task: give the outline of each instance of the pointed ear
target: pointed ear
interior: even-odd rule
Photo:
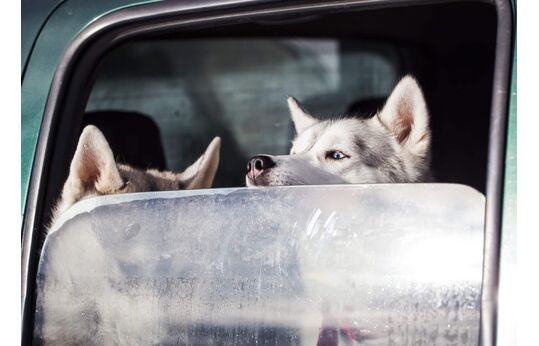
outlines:
[[[123,186],[123,181],[120,175],[111,149],[104,136],[98,128],[92,125],[88,125],[83,129],[73,158],[71,163],[69,175],[63,188],[61,200],[59,204],[59,208],[64,209],[86,196],[97,193],[102,194],[106,194],[111,193],[119,189]]]
[[[416,155],[424,155],[428,149],[430,142],[429,117],[426,103],[422,92],[416,80],[410,76],[405,76],[399,82],[392,92],[382,110],[378,113],[376,117],[389,132],[393,134],[399,143]]]
[[[186,189],[211,188],[219,163],[219,152],[221,143],[221,139],[219,137],[215,137],[210,143],[204,153],[197,161],[187,168],[184,172],[180,174],[180,180],[184,182]]]
[[[298,100],[291,96],[287,97],[287,101],[290,112],[297,134],[301,133],[307,128],[317,122],[317,120],[309,114],[307,110],[300,104]]]

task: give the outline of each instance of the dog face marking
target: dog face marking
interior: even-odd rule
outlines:
[[[202,156],[182,173],[176,173],[168,171],[159,171],[154,169],[140,170],[124,164],[119,164],[115,161],[113,153],[106,139],[99,129],[91,124],[83,129],[73,158],[71,163],[69,175],[64,185],[61,196],[54,209],[51,224],[53,224],[58,215],[62,213],[79,200],[93,196],[137,192],[208,188],[212,185],[219,163],[220,138],[215,136]]]
[[[263,155],[272,162],[270,168],[252,172],[253,159],[249,160],[246,182],[247,186],[322,184],[414,182],[427,180],[430,151],[430,132],[428,124],[428,112],[421,89],[413,77],[406,76],[397,85],[387,100],[383,108],[373,118],[367,119],[344,118],[329,120],[319,120],[314,117],[293,97],[288,97],[288,104],[297,135],[292,144],[290,155]]]

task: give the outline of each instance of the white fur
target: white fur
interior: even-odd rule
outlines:
[[[163,191],[167,190],[208,188],[212,185],[219,163],[220,137],[215,137],[211,142],[202,156],[182,173],[177,173],[166,171],[158,171],[154,169],[145,170],[139,170],[124,164],[119,164],[115,161],[113,152],[104,136],[98,128],[92,125],[88,125],[83,129],[73,158],[70,167],[69,175],[65,183],[59,200],[53,210],[51,226],[58,216],[79,200],[93,196],[156,190]]]
[[[246,175],[246,186],[319,184],[364,183],[415,182],[428,180],[430,175],[428,169],[430,154],[430,132],[428,124],[429,116],[423,94],[416,80],[410,76],[406,76],[400,81],[391,94],[382,110],[371,119],[344,118],[324,121],[318,120],[311,115],[293,98],[288,97],[288,103],[297,133],[289,155],[269,156],[276,164],[259,175],[254,181]],[[335,160],[328,156],[331,151],[339,151],[345,154],[347,158]]]

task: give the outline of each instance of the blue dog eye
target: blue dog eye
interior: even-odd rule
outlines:
[[[326,156],[329,157],[330,157],[335,160],[340,160],[346,157],[347,156],[340,151],[329,151]]]

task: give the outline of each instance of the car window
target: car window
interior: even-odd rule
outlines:
[[[173,170],[181,170],[198,157],[212,137],[219,134],[223,139],[222,163],[214,186],[242,186],[246,161],[258,153],[285,154],[290,150],[290,143],[295,134],[285,99],[291,94],[322,118],[356,112],[371,115],[389,94],[402,74],[400,70],[401,56],[411,52],[389,44],[358,40],[332,38],[314,39],[287,38],[229,39],[159,40],[135,41],[113,51],[102,64],[86,107],[86,113],[119,110],[139,113],[151,117],[160,130],[167,167]]]
[[[461,185],[440,184],[276,187],[269,189],[223,189],[115,195],[84,200],[63,214],[46,239],[39,265],[35,339],[44,343],[95,344],[210,344],[243,345],[248,344],[311,345],[324,341],[334,344],[341,339],[345,344],[367,341],[377,344],[443,344],[476,345],[478,341],[485,197],[475,190]]]
[[[280,345],[425,344],[478,345],[496,331],[497,253],[499,246],[499,160],[503,151],[503,137],[506,57],[511,41],[503,1],[418,3],[389,1],[383,7],[366,3],[248,2],[229,6],[218,1],[203,4],[157,3],[121,8],[105,13],[73,4],[60,11],[35,50],[36,61],[29,63],[31,93],[27,93],[32,144],[40,130],[36,155],[28,156],[24,167],[34,167],[25,214],[23,242],[23,343],[50,344],[276,344]],[[286,98],[292,95],[318,119],[369,118],[378,113],[401,81],[417,81],[416,96],[422,93],[429,116],[408,129],[429,128],[420,136],[397,135],[390,126],[403,124],[374,118],[385,136],[343,131],[335,132],[355,148],[356,168],[366,185],[344,184],[351,169],[334,168],[313,175],[313,165],[298,160],[285,167],[288,179],[260,185],[317,184],[312,186],[276,186],[248,189],[246,171],[265,164],[252,156],[288,154],[297,132]],[[95,168],[120,168],[116,174],[96,174],[96,169],[85,170],[93,181],[68,180],[81,162]],[[63,15],[74,39],[52,45]],[[414,155],[393,156],[411,137],[423,150],[406,150]],[[342,148],[325,148],[324,159],[351,158]],[[72,164],[78,148],[89,155]],[[172,179],[169,171],[159,174],[148,168],[184,173]],[[129,192],[200,188],[208,189],[135,193]],[[90,133],[95,141],[79,141],[83,133]],[[276,171],[275,160],[263,169]],[[299,181],[304,175],[320,178]],[[486,185],[489,209],[485,212]],[[385,184],[405,180],[410,184]],[[51,73],[40,79],[42,69]]]

